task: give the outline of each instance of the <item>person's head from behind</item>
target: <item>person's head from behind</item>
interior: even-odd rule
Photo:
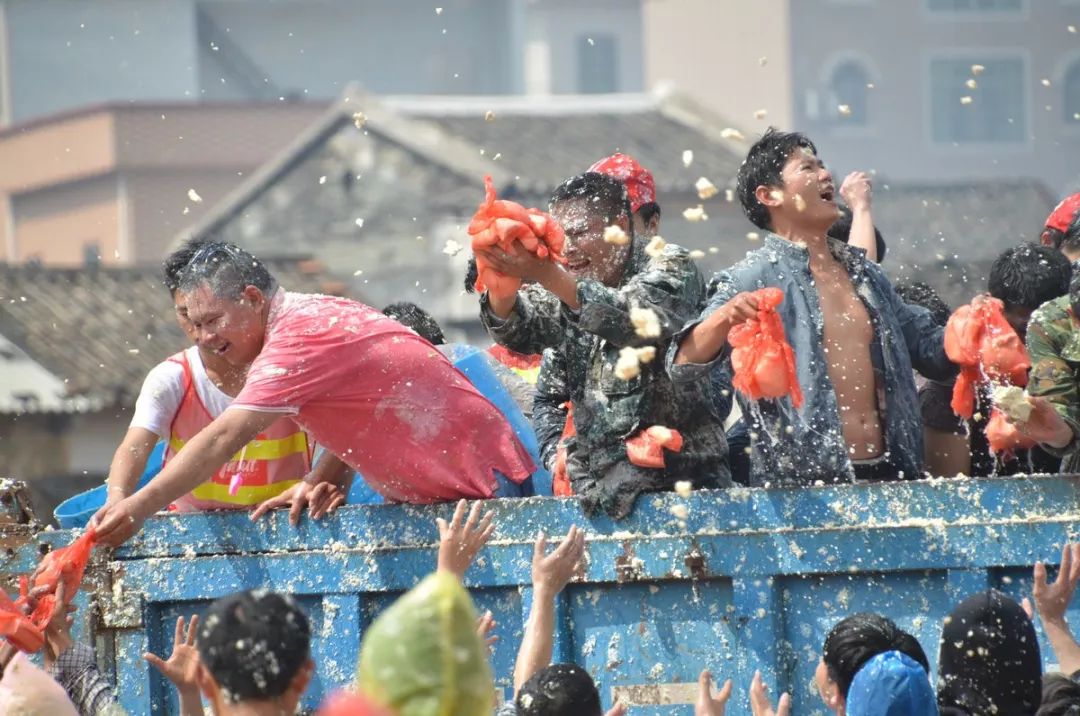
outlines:
[[[1060,250],[1064,237],[1073,219],[1080,207],[1080,191],[1064,199],[1055,207],[1047,218],[1040,239],[1040,243],[1045,246]]]
[[[827,635],[814,679],[821,698],[829,709],[838,714],[844,714],[850,687],[856,675],[873,657],[886,652],[894,651],[902,653],[920,665],[924,671],[929,672],[929,662],[919,642],[910,634],[902,630],[888,618],[874,613],[857,613],[838,622]]]
[[[653,175],[629,155],[617,153],[593,164],[588,171],[608,175],[622,182],[626,188],[633,220],[634,235],[650,239],[659,233],[661,214],[660,206],[656,200],[656,190]]]
[[[518,694],[516,701],[519,716],[601,716],[602,710],[599,694],[592,677],[582,668],[573,664],[553,664],[533,675],[522,687]]]
[[[1080,209],[1078,209],[1072,219],[1062,238],[1060,246],[1060,250],[1069,262],[1076,262],[1080,257]]]
[[[846,716],[937,716],[936,696],[930,682],[927,669],[913,658],[895,649],[877,655],[868,660],[856,674],[849,688],[844,712]]]
[[[942,300],[940,296],[929,284],[919,281],[896,283],[895,290],[898,295],[906,304],[919,306],[929,311],[935,323],[943,328],[947,323],[952,311],[950,307]]]
[[[242,592],[218,599],[209,606],[201,622],[197,640],[200,663],[197,679],[200,689],[219,715],[231,713],[238,708],[265,704],[280,707],[280,713],[294,713],[314,673],[314,663],[310,655],[310,627],[307,617],[290,596],[263,590]]]
[[[181,276],[178,289],[186,295],[188,317],[193,327],[200,348],[222,358],[234,366],[243,366],[251,363],[262,349],[270,303],[277,286],[276,281],[263,263],[246,251],[229,243],[209,242],[194,254]]]
[[[972,714],[1009,714],[1013,716],[1030,716],[1038,710],[1041,701],[1042,662],[1034,624],[1016,601],[996,590],[989,590],[969,597],[958,604],[945,620],[941,635],[938,663],[938,704],[942,709],[949,708]]]
[[[433,345],[441,345],[446,343],[445,337],[439,324],[431,315],[414,303],[410,302],[396,302],[384,308],[383,313],[409,328]]]
[[[832,238],[849,244],[849,241],[853,218],[852,212],[846,207],[841,207],[839,216],[828,230],[826,235]],[[876,263],[881,263],[885,256],[887,248],[882,235],[876,227],[874,228],[876,248]]]
[[[179,285],[184,272],[191,260],[199,250],[209,242],[205,239],[197,239],[189,239],[178,249],[165,258],[162,264],[163,283],[171,295],[174,305],[174,313],[179,325],[192,342],[196,341],[195,329],[188,318],[187,301],[186,294],[179,290]]]
[[[594,172],[587,172],[567,180],[554,191],[550,201],[550,212],[563,228],[566,236],[564,255],[567,260],[567,269],[575,278],[596,280],[610,287],[617,286],[621,281],[632,247],[633,232],[629,199],[623,183],[609,176]],[[618,225],[632,240],[622,245],[605,241],[604,231],[610,225]]]
[[[1050,673],[1043,676],[1041,704],[1035,716],[1080,716],[1080,684],[1062,673]]]
[[[1032,313],[1044,303],[1068,293],[1072,270],[1069,260],[1060,252],[1051,248],[1032,243],[1027,243],[1005,250],[994,262],[991,268],[988,283],[988,289],[991,296],[1002,301],[1006,318],[1021,339],[1025,338],[1028,323]]]
[[[737,175],[736,192],[747,216],[757,227],[783,234],[794,232],[824,234],[840,215],[835,201],[836,191],[832,175],[818,156],[815,145],[803,134],[780,132],[771,127],[750,149]]]

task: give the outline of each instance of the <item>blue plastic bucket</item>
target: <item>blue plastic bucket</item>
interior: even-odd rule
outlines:
[[[105,503],[107,496],[107,485],[102,485],[87,491],[77,494],[60,503],[54,511],[54,517],[62,529],[84,528],[91,518]],[[165,441],[160,441],[155,447],[147,461],[147,466],[137,485],[137,490],[142,488],[155,476],[159,473],[164,463]]]

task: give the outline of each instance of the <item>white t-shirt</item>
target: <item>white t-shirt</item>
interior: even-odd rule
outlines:
[[[135,407],[135,412],[129,427],[147,429],[163,439],[168,439],[171,425],[178,411],[183,398],[184,386],[182,365],[167,359],[152,369],[145,379]],[[197,348],[193,346],[185,351],[191,370],[193,383],[198,396],[212,419],[223,413],[233,400],[209,379]]]

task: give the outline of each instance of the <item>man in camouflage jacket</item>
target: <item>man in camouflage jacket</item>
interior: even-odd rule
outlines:
[[[704,280],[686,249],[672,245],[647,249],[645,240],[633,238],[629,207],[622,182],[600,174],[588,173],[570,179],[557,189],[551,201],[551,212],[567,231],[566,269],[552,262],[539,260],[517,245],[508,253],[495,248],[484,255],[489,264],[501,273],[532,282],[509,299],[481,296],[481,319],[494,341],[512,350],[529,354],[549,350],[539,380],[534,412],[544,460],[550,468],[566,414],[557,408],[568,399],[573,406],[576,435],[567,442],[567,470],[574,492],[582,496],[588,512],[601,508],[618,519],[627,515],[641,492],[671,489],[676,481],[688,480],[697,488],[731,485],[722,420],[708,380],[675,386],[664,371],[664,356],[672,336],[701,309],[705,296]],[[644,468],[629,462],[625,441],[654,424],[680,431],[685,442],[679,453],[665,451],[665,468]],[[640,373],[625,379],[615,373],[621,349],[654,347],[654,359],[640,364]],[[634,308],[649,309],[658,321],[658,335],[639,329],[631,319]],[[604,241],[605,227],[618,225],[628,237],[623,243]]]
[[[1017,424],[1021,431],[1038,440],[1043,448],[1052,454],[1064,457],[1060,472],[1069,474],[1080,472],[1080,453],[1077,449],[1077,436],[1080,432],[1080,333],[1080,322],[1076,317],[1080,301],[1080,278],[1073,277],[1069,294],[1045,303],[1032,314],[1027,330],[1026,343],[1032,365],[1027,391],[1035,408],[1029,421]]]

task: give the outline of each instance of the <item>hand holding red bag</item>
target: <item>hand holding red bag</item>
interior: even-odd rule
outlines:
[[[485,176],[486,199],[481,203],[469,224],[467,231],[472,238],[472,250],[476,252],[496,247],[509,251],[513,242],[518,242],[527,250],[539,257],[565,263],[562,254],[565,238],[562,227],[549,215],[535,208],[529,209],[511,201],[497,199],[494,185],[490,176]],[[481,292],[487,290],[492,296],[504,298],[513,296],[521,286],[521,279],[501,273],[493,269],[481,254],[477,254],[477,266],[478,276],[474,287]]]
[[[951,361],[960,367],[960,373],[955,383],[951,404],[954,413],[965,418],[971,418],[974,412],[976,386],[980,383],[992,381],[1020,386],[1026,385],[1028,371],[1031,365],[1026,349],[1016,333],[1005,318],[1001,301],[984,294],[976,297],[970,304],[957,309],[949,319],[945,329],[944,342],[946,353]]]
[[[797,378],[793,351],[787,340],[781,319],[775,309],[782,303],[784,296],[780,289],[771,287],[757,290],[751,294],[757,302],[757,317],[732,328],[728,335],[728,341],[732,348],[733,386],[751,400],[766,398],[775,399],[789,395],[795,408],[802,406],[803,396]]]

